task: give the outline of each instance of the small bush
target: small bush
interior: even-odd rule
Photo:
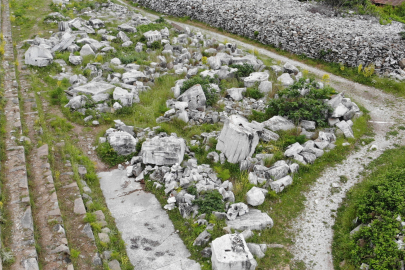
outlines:
[[[62,98],[64,94],[63,89],[61,87],[57,87],[56,89],[51,91],[50,93],[51,103],[53,105],[61,105]]]
[[[160,16],[159,19],[155,20],[156,23],[160,24],[161,23],[165,23],[165,19],[164,18]]]
[[[155,42],[151,43],[150,47],[152,48],[150,49],[157,50],[162,48],[162,47],[161,43],[158,41],[153,41]]]
[[[222,199],[222,195],[216,190],[213,191],[210,191],[204,194],[205,195],[200,195],[201,197],[195,200],[194,201],[195,204],[199,206],[199,212],[209,214],[213,212],[213,211],[224,212],[224,209],[225,205]]]
[[[98,155],[102,160],[104,162],[110,166],[114,166],[118,164],[122,163],[131,159],[136,153],[131,154],[126,156],[118,155],[116,151],[112,148],[108,142],[106,142],[99,144],[99,145],[96,150],[96,151]]]
[[[296,123],[302,120],[311,120],[316,122],[318,126],[326,126],[326,120],[331,110],[330,106],[324,103],[323,99],[329,99],[331,95],[335,93],[334,89],[327,86],[322,89],[317,89],[315,81],[311,81],[309,84],[305,83],[305,79],[301,79],[290,87],[278,92],[279,98],[270,100],[266,113],[269,118],[276,115],[286,116]],[[304,88],[309,89],[308,93],[302,96],[300,90]]]
[[[76,250],[72,248],[71,251],[71,257],[74,258],[78,258],[80,254],[80,251]]]
[[[255,99],[259,99],[265,96],[264,95],[264,94],[260,92],[257,88],[247,88],[245,93],[244,94],[245,97],[247,97]]]
[[[246,77],[250,74],[254,72],[256,72],[255,71],[252,65],[245,63],[242,65],[238,65],[234,64],[229,66],[232,68],[236,68],[239,70],[236,72],[236,76],[238,79],[242,77]]]

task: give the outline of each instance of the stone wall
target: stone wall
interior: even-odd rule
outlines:
[[[214,27],[221,28],[232,33],[255,39],[265,44],[269,44],[299,55],[304,54],[311,58],[321,58],[327,61],[342,63],[349,66],[367,65],[371,63],[375,63],[377,71],[389,71],[400,68],[398,61],[404,58],[405,43],[397,33],[403,31],[403,24],[395,22],[389,25],[380,25],[377,19],[370,16],[364,16],[345,14],[336,14],[331,10],[315,4],[293,0],[242,0],[238,1],[224,0],[164,0],[132,0],[141,5],[159,12],[180,17],[186,16],[206,23]]]

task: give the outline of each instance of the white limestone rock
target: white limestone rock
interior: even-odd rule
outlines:
[[[50,50],[43,45],[38,45],[40,46],[31,46],[25,53],[25,63],[26,65],[30,65],[42,67],[47,66],[53,62],[53,57]]]
[[[247,213],[241,216],[237,216],[235,220],[226,220],[226,223],[229,228],[241,231],[249,229],[252,230],[261,230],[267,228],[272,228],[273,226],[273,221],[270,216],[266,213],[264,213],[259,210],[251,208]]]
[[[123,88],[117,87],[114,90],[113,95],[113,99],[115,100],[119,100],[123,106],[131,106],[133,102],[134,96],[134,94],[129,92]]]
[[[270,92],[272,92],[272,82],[268,81],[262,81],[259,86],[258,88],[261,93],[266,94]]]
[[[244,79],[244,86],[247,87],[253,87],[256,83],[260,83],[266,81],[268,81],[269,77],[269,74],[265,72],[254,72]]]
[[[265,199],[265,195],[263,191],[264,191],[263,189],[255,187],[252,187],[246,194],[246,199],[248,204],[252,206],[257,206],[263,204],[263,203]],[[266,192],[267,194],[267,190],[265,190]]]
[[[289,73],[283,73],[282,75],[277,78],[277,81],[281,83],[282,85],[286,87],[290,86],[294,84],[294,80],[291,77]]]
[[[113,149],[116,151],[118,155],[128,155],[136,152],[136,145],[138,141],[137,139],[127,132],[121,131],[116,131],[108,133],[107,138],[108,141]]]
[[[273,116],[273,117],[266,121],[262,122],[263,125],[273,131],[284,130],[289,130],[295,128],[295,127],[294,123],[287,119],[281,116]]]
[[[231,115],[226,121],[218,139],[216,150],[220,151],[225,154],[225,155],[229,163],[236,163],[247,158],[252,156],[259,141],[258,132],[261,132],[262,128],[260,125],[253,123],[249,123],[244,117],[237,115]]]
[[[227,89],[227,94],[235,101],[239,101],[243,99],[243,93],[246,92],[246,88],[229,88],[231,89]]]
[[[206,102],[206,98],[203,90],[201,86],[201,85],[198,84],[193,86],[187,90],[176,99],[179,101],[188,102],[188,108],[192,110],[198,109],[199,108],[203,108],[205,109]]]
[[[246,243],[242,234],[227,234],[214,240],[211,245],[212,249],[211,262],[212,260],[212,269],[219,270],[253,270],[257,267],[257,263],[246,244]]]
[[[162,137],[156,136],[151,139],[147,139],[142,145],[141,153],[143,160],[142,158],[144,164],[149,164],[161,166],[168,166],[176,164],[180,164],[183,160],[186,147],[184,139],[172,136],[168,137]]]
[[[83,57],[90,55],[96,56],[95,55],[95,54],[93,50],[90,45],[86,44],[81,48],[80,52],[80,56]]]
[[[291,176],[288,175],[276,181],[270,182],[270,188],[276,192],[277,193],[278,193],[284,190],[284,188],[292,184],[293,180],[291,177]]]

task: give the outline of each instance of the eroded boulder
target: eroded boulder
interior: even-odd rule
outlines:
[[[218,138],[218,142],[216,148],[216,150],[223,152],[230,163],[236,163],[245,159],[252,156],[259,141],[259,137],[258,133],[262,132],[262,126],[258,124],[253,123],[249,123],[247,119],[241,116],[237,115],[232,115],[227,119],[219,137]]]
[[[113,131],[115,132],[111,132],[107,135],[107,139],[112,148],[116,151],[118,155],[128,155],[136,152],[136,145],[138,141],[137,139],[127,132],[121,131]]]
[[[201,85],[198,84],[193,86],[180,95],[177,100],[180,101],[187,102],[188,104],[188,108],[192,110],[194,110],[200,108],[205,108],[206,102],[206,98],[203,90],[201,86]]]
[[[42,45],[38,45],[40,46],[31,46],[25,53],[25,63],[26,65],[30,65],[42,67],[47,66],[52,63],[53,59],[53,57],[50,50],[44,46]]]

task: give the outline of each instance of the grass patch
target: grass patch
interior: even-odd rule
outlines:
[[[404,194],[405,170],[405,159],[404,155],[405,147],[399,147],[399,148],[387,150],[377,159],[370,163],[367,167],[368,171],[363,181],[355,186],[348,192],[337,213],[337,218],[334,227],[334,241],[332,247],[335,269],[358,269],[361,263],[365,263],[374,269],[395,269],[399,267],[399,262],[405,258],[405,251],[399,250],[394,237],[401,231],[401,225],[396,219],[399,214],[403,218],[405,213],[404,206],[405,198]],[[371,224],[371,226],[366,226],[352,236],[350,236],[350,231],[362,223],[365,224]],[[358,222],[352,222],[357,218]]]

